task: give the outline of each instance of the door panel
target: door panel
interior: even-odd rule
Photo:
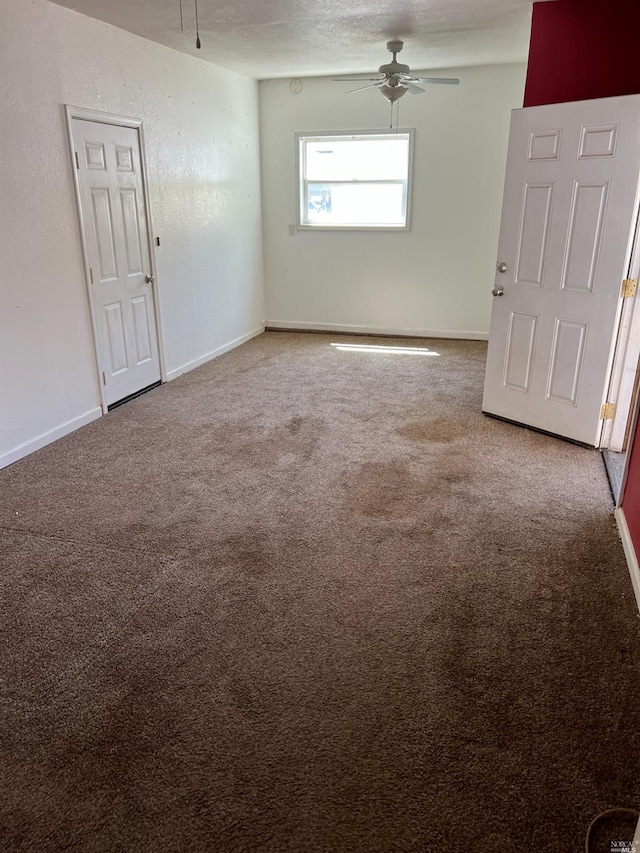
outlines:
[[[586,185],[576,182],[571,212],[569,218],[569,235],[562,279],[562,288],[577,291],[585,291],[593,292],[601,246],[610,183]],[[589,247],[589,251],[585,251],[585,247]]]
[[[133,298],[132,303],[136,348],[137,364],[140,365],[148,361],[152,358],[152,354],[151,339],[149,331],[150,323],[150,314],[146,297],[144,295]]]
[[[110,358],[109,370],[109,374],[114,376],[126,370],[128,365],[122,307],[121,302],[105,305],[106,326],[108,338],[108,350]]]
[[[524,190],[524,199],[517,256],[515,284],[541,287],[552,203],[552,185],[534,185],[526,184]]]
[[[583,361],[587,325],[566,320],[556,318],[550,363],[549,378],[547,390],[547,398],[574,405],[577,401],[577,391],[580,383]]]
[[[89,170],[93,170],[106,171],[106,159],[104,145],[100,143],[85,142],[84,146],[86,158],[86,165]]]
[[[137,129],[74,118],[72,123],[74,147],[84,155],[77,158],[83,228],[92,281],[92,303],[97,333],[97,350],[108,406],[156,382],[161,378],[156,320],[152,284],[144,279],[151,270],[144,190]]]
[[[534,315],[512,312],[509,323],[504,383],[508,387],[514,390],[528,392],[530,387],[536,333],[538,317]]]
[[[108,188],[91,188],[92,210],[93,216],[91,224],[96,234],[98,253],[100,276],[102,282],[118,278],[116,256],[115,241]]]
[[[137,213],[138,206],[135,189],[120,189],[121,211],[124,229],[128,274],[133,275],[143,272],[142,265],[142,254],[140,242],[140,228]]]
[[[640,167],[640,95],[530,108],[513,111],[498,255],[504,272],[496,272],[494,296],[483,403],[483,411],[595,446],[601,433],[600,407],[605,397],[620,306],[620,288],[627,268],[631,242],[637,216]]]

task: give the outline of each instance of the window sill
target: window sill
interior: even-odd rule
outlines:
[[[323,231],[360,232],[406,232],[410,231],[410,225],[396,226],[386,225],[382,226],[370,225],[347,225],[343,226],[335,225],[296,225],[296,231]]]

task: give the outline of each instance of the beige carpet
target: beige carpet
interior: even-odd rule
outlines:
[[[0,472],[3,566],[0,582],[0,851],[359,851],[504,852],[582,851],[587,824],[604,808],[640,804],[640,625],[600,455],[481,415],[485,344],[477,342],[409,341],[270,333],[112,412],[108,416]],[[438,355],[340,349],[335,344],[425,347]]]

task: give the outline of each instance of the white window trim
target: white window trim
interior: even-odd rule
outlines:
[[[412,188],[413,182],[414,128],[408,128],[388,129],[347,130],[299,131],[295,133],[296,156],[295,160],[296,170],[296,230],[305,231],[356,231],[379,232],[406,232],[411,230]],[[383,136],[392,137],[397,133],[409,136],[409,157],[406,187],[406,224],[397,226],[391,225],[375,225],[371,224],[351,225],[307,224],[302,222],[302,211],[305,201],[305,184],[302,173],[301,152],[301,143],[303,139],[317,139],[341,137]],[[380,183],[405,183],[400,181],[391,181],[381,180]],[[349,181],[330,181],[329,183],[354,183]],[[369,184],[378,182],[374,180],[362,181]]]

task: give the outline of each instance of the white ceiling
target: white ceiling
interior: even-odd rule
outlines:
[[[370,72],[390,59],[385,42],[396,37],[406,41],[400,60],[415,69],[442,68],[494,63],[525,62],[527,58],[532,0],[198,0],[201,50],[195,48],[195,0],[182,0],[184,32],[180,31],[180,0],[55,0],[58,4],[217,65],[260,79]]]

